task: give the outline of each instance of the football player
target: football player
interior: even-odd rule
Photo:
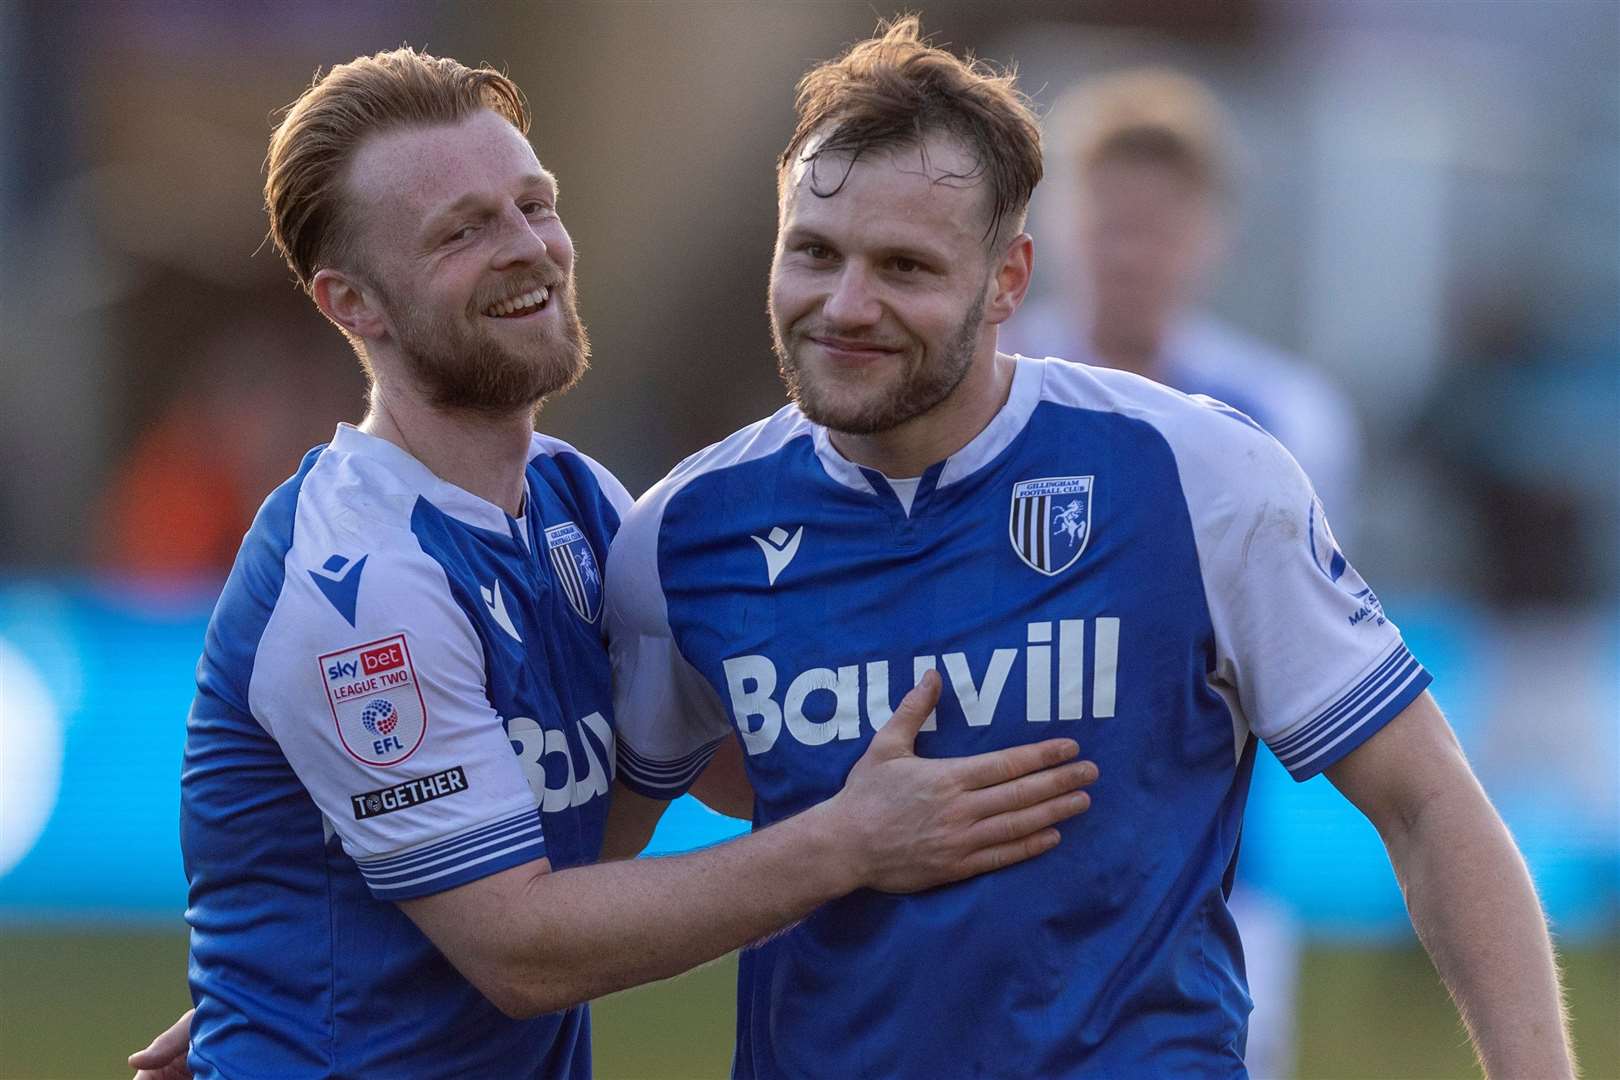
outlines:
[[[599,567],[630,500],[595,461],[532,428],[539,403],[571,386],[586,366],[586,337],[575,308],[572,242],[558,214],[558,187],[525,138],[529,113],[519,89],[501,74],[400,48],[333,68],[293,104],[271,140],[266,191],[273,240],[324,315],[351,340],[372,382],[367,416],[306,456],[295,475],[268,497],[244,543],[209,626],[188,732],[182,778],[182,843],[190,889],[190,1069],[196,1076],[589,1076],[588,998],[684,970],[774,931],[852,889],[917,890],[1040,855],[1058,842],[1052,825],[1084,810],[1094,769],[1063,736],[966,760],[924,761],[911,748],[937,686],[913,694],[836,795],[777,827],[687,857],[596,865],[617,753]]]
[[[1288,452],[1241,412],[1125,372],[998,352],[998,329],[1021,305],[1034,263],[1024,210],[1042,171],[1038,123],[1010,78],[926,44],[908,18],[806,75],[798,90],[798,125],[779,163],[779,227],[769,291],[778,358],[793,404],[686,460],[630,510],[611,548],[606,599],[622,743],[611,833],[646,837],[663,806],[706,768],[738,778],[731,804],[768,828],[835,796],[845,773],[885,731],[900,694],[938,672],[947,687],[917,740],[932,755],[978,754],[1067,733],[1102,767],[1098,807],[1051,857],[907,898],[861,889],[741,956],[737,1077],[1242,1076],[1248,1002],[1240,946],[1226,905],[1254,755],[1263,741],[1299,781],[1323,772],[1381,831],[1423,942],[1455,998],[1490,1076],[1570,1076],[1571,1064],[1548,929],[1522,861],[1426,688],[1431,679],[1336,543],[1310,484]]]

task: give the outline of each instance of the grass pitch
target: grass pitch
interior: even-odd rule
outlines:
[[[123,1058],[187,1007],[184,934],[172,932],[119,932],[8,929],[0,933],[0,1076],[12,1080],[74,1080],[126,1075]],[[1353,1080],[1470,1077],[1478,1076],[1456,1015],[1426,958],[1416,949],[1314,949],[1307,951],[1301,986],[1298,1077],[1314,1080]],[[735,962],[729,958],[673,980],[613,995],[593,1007],[598,1080],[676,1080],[723,1077],[728,1073],[733,1035]],[[1620,1027],[1614,1022],[1620,995],[1620,940],[1566,953],[1566,974],[1583,1074],[1589,1080],[1620,1077]]]

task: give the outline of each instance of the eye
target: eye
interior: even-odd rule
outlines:
[[[520,208],[525,215],[530,217],[545,216],[554,212],[553,207],[547,202],[537,199],[530,199],[520,204]]]
[[[824,244],[812,242],[804,245],[801,249],[806,256],[815,261],[828,261],[835,257],[833,250]]]
[[[923,269],[922,263],[908,257],[898,256],[891,260],[891,267],[901,274],[912,274]]]
[[[472,224],[468,224],[460,227],[449,234],[446,238],[446,243],[457,243],[465,240],[469,238],[476,232],[477,226]]]

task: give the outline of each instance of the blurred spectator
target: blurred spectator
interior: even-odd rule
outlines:
[[[1187,392],[1209,394],[1250,415],[1288,447],[1310,476],[1342,537],[1351,514],[1360,455],[1360,434],[1348,401],[1324,376],[1197,308],[1205,284],[1224,252],[1235,165],[1227,118],[1211,94],[1198,82],[1168,69],[1145,67],[1084,84],[1061,98],[1048,123],[1053,149],[1067,158],[1058,174],[1075,176],[1073,235],[1058,240],[1074,244],[1081,278],[1024,308],[1002,336],[1010,348],[1133,371]]]
[[[1322,375],[1197,309],[1206,280],[1224,253],[1226,218],[1236,171],[1228,120],[1210,92],[1195,80],[1167,68],[1132,69],[1083,84],[1061,99],[1049,122],[1055,152],[1068,156],[1058,174],[1073,176],[1074,264],[1083,280],[1068,282],[1047,300],[1034,302],[1010,324],[1003,340],[1016,351],[1051,355],[1135,372],[1189,393],[1209,394],[1247,413],[1288,447],[1311,478],[1343,535],[1354,518],[1353,493],[1360,457],[1359,433],[1349,403]],[[1293,1072],[1294,1002],[1301,954],[1299,920],[1284,903],[1239,880],[1229,902],[1244,943],[1248,979],[1254,1004],[1246,1060],[1256,1077],[1280,1078]],[[1250,814],[1250,829],[1264,816]]]
[[[190,576],[225,572],[251,519],[252,508],[231,460],[230,444],[219,439],[224,426],[206,392],[191,390],[181,395],[143,431],[116,470],[102,500],[99,520],[119,523],[119,528],[102,531],[97,538],[97,563],[105,569],[121,575]]]
[[[204,338],[193,351],[170,364],[171,375],[130,395],[153,403],[139,411],[152,419],[136,426],[128,449],[114,464],[100,500],[99,520],[118,523],[96,535],[95,561],[101,569],[122,576],[174,579],[224,576],[263,494],[291,474],[310,445],[328,440],[338,420],[356,419],[363,410],[363,385],[355,359],[331,341],[316,319],[287,318],[277,302],[295,291],[279,283],[273,296],[238,294],[226,305],[232,312],[254,312]]]

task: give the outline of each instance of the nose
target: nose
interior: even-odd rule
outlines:
[[[840,272],[823,305],[823,315],[832,326],[842,328],[870,327],[882,319],[882,308],[865,269],[854,260],[848,260]]]
[[[501,222],[502,238],[492,260],[493,268],[502,269],[530,264],[546,260],[549,248],[534,224],[516,205],[508,207]]]

